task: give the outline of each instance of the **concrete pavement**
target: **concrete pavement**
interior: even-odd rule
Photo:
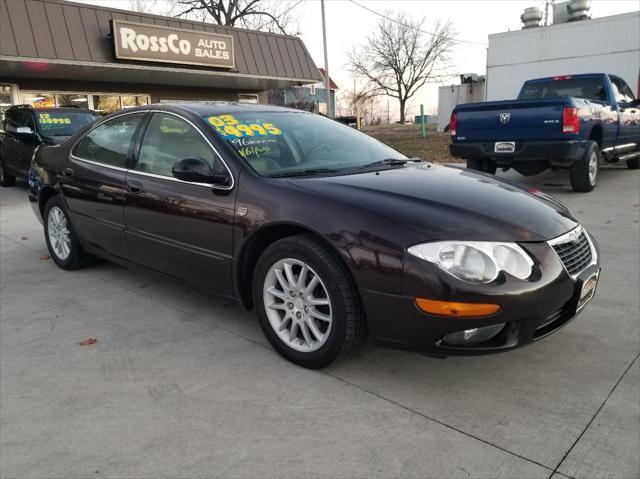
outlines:
[[[596,237],[601,246],[603,271],[596,298],[575,321],[551,336],[528,347],[501,355],[440,360],[366,345],[359,352],[323,371],[307,371],[285,362],[267,344],[252,313],[193,291],[182,284],[105,263],[75,272],[63,272],[48,258],[41,225],[32,216],[23,187],[1,189],[0,196],[0,478],[151,477],[369,477],[637,478],[640,474],[639,354],[640,350],[640,172],[604,168],[598,189],[586,195],[571,192],[564,173],[545,173],[529,180],[510,172],[503,175],[537,186],[562,200]],[[77,343],[91,336],[99,341],[93,346],[81,346]]]

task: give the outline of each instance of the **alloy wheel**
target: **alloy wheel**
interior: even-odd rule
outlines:
[[[319,349],[325,344],[330,334],[332,323],[332,314],[331,301],[326,287],[319,275],[307,264],[297,259],[291,258],[286,258],[278,261],[272,265],[266,275],[263,287],[263,295],[266,314],[271,326],[282,342],[296,351],[305,352],[311,352]]]
[[[67,218],[64,212],[59,207],[55,206],[49,210],[47,221],[47,227],[50,244],[54,253],[59,259],[63,261],[67,259],[71,251],[71,241]]]
[[[598,173],[599,161],[597,152],[593,151],[589,159],[589,166],[588,171],[589,177],[589,181],[591,185],[595,185]]]

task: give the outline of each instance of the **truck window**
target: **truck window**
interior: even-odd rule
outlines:
[[[596,101],[606,101],[607,97],[603,79],[599,77],[585,78],[568,78],[564,77],[560,79],[553,79],[541,81],[526,82],[520,94],[519,99],[525,100],[561,97],[565,96]]]
[[[629,103],[634,101],[634,96],[631,90],[624,80],[617,77],[612,77],[611,80],[615,97],[617,103]]]

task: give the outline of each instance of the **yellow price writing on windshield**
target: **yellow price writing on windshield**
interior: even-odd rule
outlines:
[[[207,118],[208,123],[214,127],[218,132],[224,136],[232,136],[236,137],[260,135],[278,135],[282,134],[282,131],[271,123],[242,123],[239,121],[232,115],[224,114],[226,115],[211,116]]]

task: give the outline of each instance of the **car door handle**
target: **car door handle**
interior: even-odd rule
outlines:
[[[63,171],[64,176],[69,177],[73,176],[74,172],[75,171],[71,168],[65,168]]]
[[[143,191],[143,187],[142,183],[135,181],[130,181],[126,183],[127,190],[132,193],[136,194],[141,192]]]

